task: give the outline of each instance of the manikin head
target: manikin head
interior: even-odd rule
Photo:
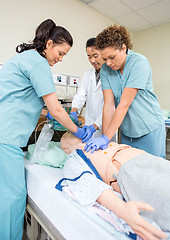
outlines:
[[[64,151],[68,154],[69,154],[75,150],[78,149],[84,149],[85,144],[82,143],[82,140],[81,140],[76,137],[70,132],[66,132],[62,137],[60,141],[60,145],[63,151]]]

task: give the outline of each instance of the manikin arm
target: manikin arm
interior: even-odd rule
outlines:
[[[149,211],[153,211],[153,208],[149,205],[141,202],[133,201],[125,202],[120,199],[111,189],[108,189],[102,192],[102,193],[97,200],[97,202],[104,206],[113,212],[120,218],[126,221],[136,234],[145,240],[152,240],[165,239],[167,238],[165,234],[160,230],[159,230],[155,227],[142,218],[140,214],[139,215],[140,209],[143,209]]]

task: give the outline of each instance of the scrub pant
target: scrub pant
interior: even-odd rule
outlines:
[[[0,239],[5,240],[22,240],[23,228],[24,216],[26,204],[26,193],[27,195],[26,188],[25,179],[24,160],[23,158],[24,154],[22,150],[18,147],[0,143]]]
[[[149,153],[156,156],[164,158],[166,157],[166,148],[165,144],[166,138],[166,133],[165,126],[164,124],[157,129],[145,135],[138,138],[132,138],[125,136],[121,131],[121,144],[126,144],[131,146],[132,147],[144,150]]]

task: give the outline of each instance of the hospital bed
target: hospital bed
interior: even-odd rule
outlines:
[[[25,160],[26,181],[27,185],[28,196],[27,205],[27,209],[26,214],[32,217],[32,225],[38,226],[38,223],[46,231],[49,237],[48,239],[57,240],[61,240],[65,239],[70,240],[112,240],[122,239],[123,240],[130,239],[127,235],[123,234],[115,229],[112,225],[104,220],[93,212],[88,209],[82,207],[70,199],[62,192],[58,191],[55,187],[57,183],[63,176],[62,169],[45,166],[37,164],[30,164],[29,160]],[[38,239],[32,235],[32,240]],[[25,223],[31,225],[30,220]],[[37,234],[37,231],[34,227],[34,233]],[[27,226],[27,229],[31,226]]]

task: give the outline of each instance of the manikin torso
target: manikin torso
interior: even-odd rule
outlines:
[[[144,153],[144,151],[139,149],[133,148],[127,145],[122,144],[118,144],[114,142],[110,142],[112,143],[109,143],[108,148],[104,150],[100,150],[96,151],[92,154],[89,152],[84,151],[84,154],[89,158],[101,177],[104,182],[112,186],[114,190],[120,192],[120,190],[117,183],[113,177],[113,174],[118,174],[120,168],[124,163],[133,158],[139,155]]]

